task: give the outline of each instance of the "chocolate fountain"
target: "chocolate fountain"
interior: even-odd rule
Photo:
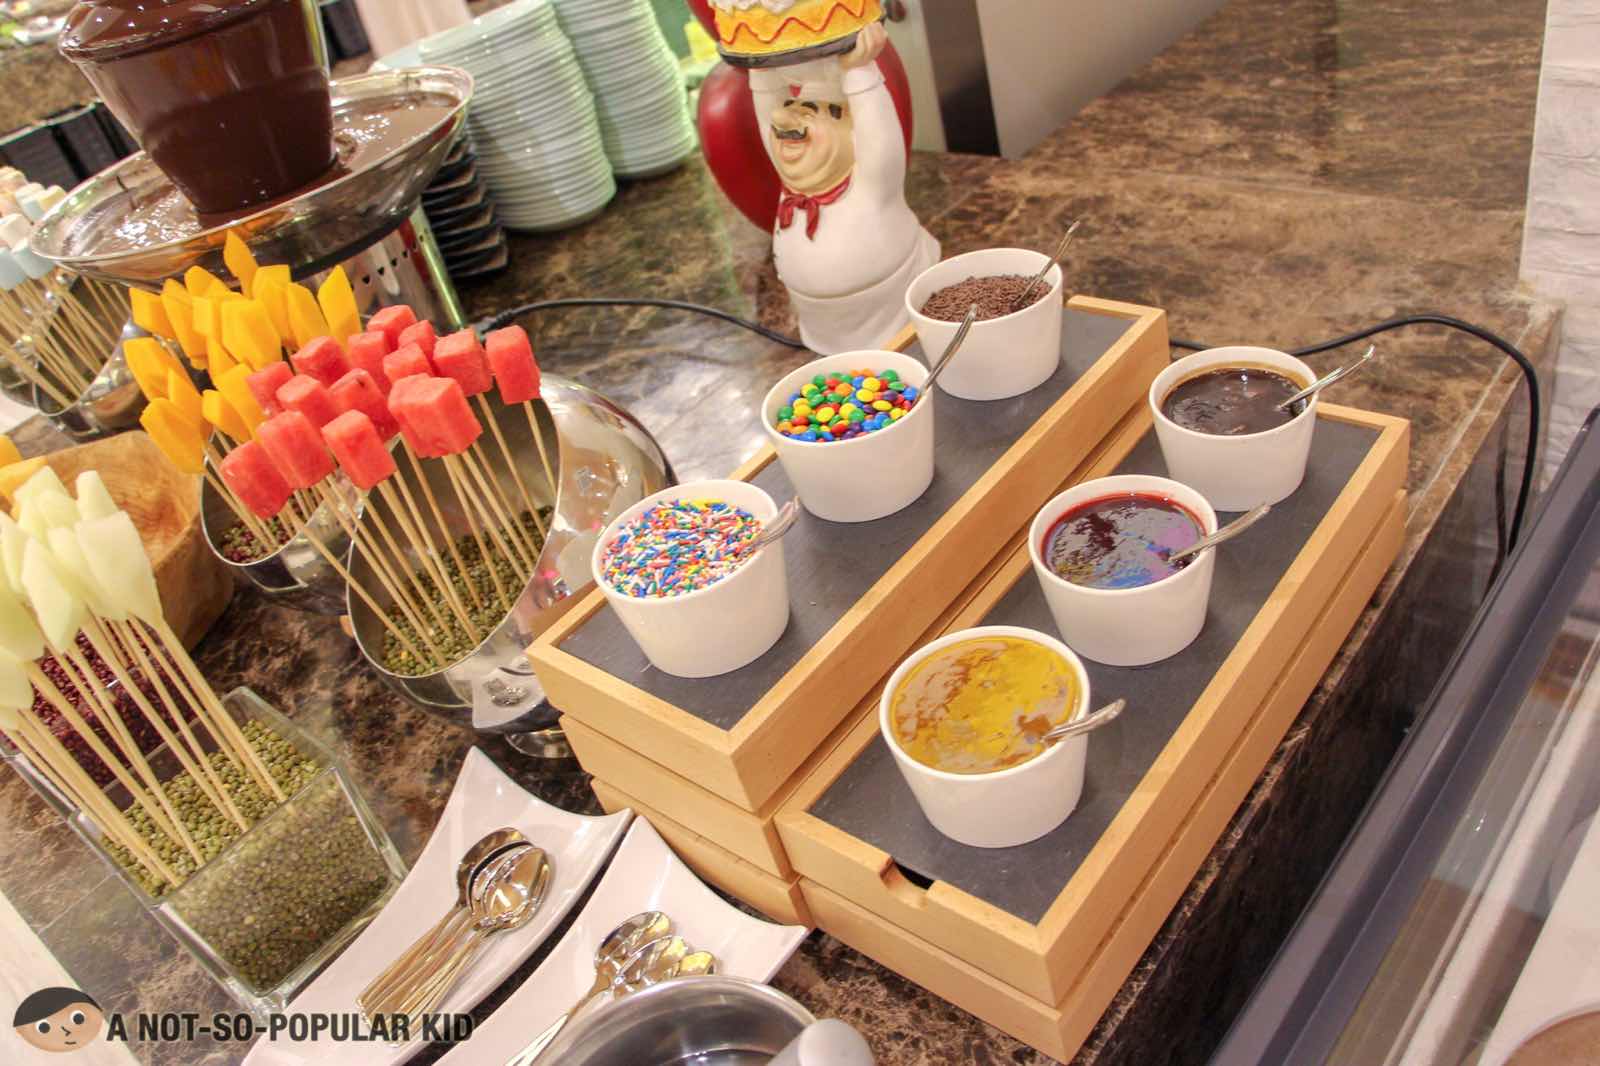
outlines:
[[[259,263],[289,265],[295,280],[315,284],[334,266],[344,265],[364,314],[401,302],[443,326],[464,324],[461,308],[418,202],[460,132],[473,80],[452,68],[420,68],[329,80],[315,0],[85,0],[72,9],[60,45],[145,149],[82,184],[42,219],[31,243],[36,253],[86,275],[152,290],[196,264],[226,278],[222,244],[230,229],[244,239]]]

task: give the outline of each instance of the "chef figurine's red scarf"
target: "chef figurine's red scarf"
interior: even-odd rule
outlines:
[[[796,209],[806,212],[806,237],[813,240],[819,224],[822,207],[834,203],[848,190],[851,178],[847,176],[842,182],[829,191],[813,196],[795,193],[786,188],[780,200],[778,211],[778,229],[786,229],[793,223]]]

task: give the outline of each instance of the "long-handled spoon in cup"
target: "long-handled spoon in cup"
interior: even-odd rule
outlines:
[[[1072,222],[1052,255],[1041,270],[1033,277],[1018,296],[1013,299],[1011,309],[1015,311],[1026,305],[1028,298],[1036,286],[1043,282],[1048,273],[1063,257],[1075,232],[1083,219],[1077,219]]]
[[[1328,386],[1355,372],[1374,358],[1376,346],[1372,344],[1359,359],[1326,375],[1295,394],[1275,405],[1277,410],[1289,410],[1295,405],[1309,398]]]
[[[799,516],[801,509],[797,500],[791,499],[782,506],[775,515],[756,536],[736,549],[738,556],[752,555],[780,539],[793,527]]]
[[[919,391],[922,395],[930,395],[934,389],[937,378],[950,363],[963,344],[977,318],[979,307],[975,304],[970,306],[968,311],[950,342],[924,381]]]
[[[1092,731],[1108,724],[1120,715],[1127,705],[1127,701],[1120,698],[1085,716],[1055,727],[1035,738],[1034,743],[1048,745],[1070,737]]]
[[[1167,556],[1167,562],[1171,563],[1194,555],[1234,537],[1251,527],[1271,510],[1271,504],[1261,504],[1209,535],[1204,537],[1187,547],[1173,552]]]

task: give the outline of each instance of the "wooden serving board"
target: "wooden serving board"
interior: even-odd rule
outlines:
[[[862,715],[875,714],[879,681],[865,698],[758,809],[749,811],[707,789],[694,779],[682,775],[566,714],[560,721],[579,761],[590,774],[607,782],[623,782],[629,795],[767,873],[786,880],[795,876],[775,824],[776,812],[821,761],[847,736]],[[1010,558],[1008,550],[997,554],[911,645],[919,646],[939,636]],[[1061,491],[1088,476],[1144,409],[1142,399],[1106,438],[1052,491]]]
[[[1409,425],[1405,420],[1323,405],[1306,482],[1233,548],[1219,551],[1206,628],[1189,649],[1161,663],[1133,669],[1087,664],[1097,702],[1125,695],[1131,706],[1117,722],[1091,736],[1084,797],[1064,825],[1036,842],[1010,849],[972,849],[943,837],[923,817],[879,733],[876,716],[866,715],[779,810],[777,824],[789,859],[803,877],[1042,1003],[1056,1004],[1069,992],[1127,900],[1155,863],[1331,603],[1358,595],[1357,611],[1375,585],[1348,587],[1345,579],[1391,511],[1405,480]],[[950,622],[950,631],[983,624],[1009,624],[1055,631],[1020,534],[996,577]],[[1146,411],[1123,430],[1094,473],[1165,471]],[[1238,764],[1240,796],[1261,767]]]
[[[596,589],[536,641],[528,653],[548,697],[569,719],[640,754],[744,811],[760,812],[856,705],[1062,481],[1145,396],[1150,383],[1169,360],[1165,313],[1156,309],[1075,296],[1064,309],[1063,362],[1053,379],[1018,398],[982,403],[939,396],[934,483],[921,499],[896,514],[869,524],[830,524],[806,513],[784,543],[793,604],[790,625],[776,646],[753,664],[716,678],[682,679],[652,669]],[[766,448],[732,476],[759,484],[781,503],[794,495],[772,449]],[[914,336],[909,329],[890,346],[914,351]]]
[[[1214,774],[1202,782],[1193,804],[1174,813],[1174,827],[1142,866],[1123,865],[1103,875],[1108,892],[1097,893],[1093,905],[1106,908],[1104,934],[1071,964],[1071,976],[1058,1000],[1042,1000],[1012,986],[958,952],[939,947],[922,931],[913,931],[848,897],[845,892],[802,877],[799,885],[818,927],[949,1001],[1059,1060],[1072,1060],[1189,884],[1325,671],[1400,550],[1405,534],[1406,496],[1396,490],[1382,520],[1338,579],[1337,586],[1260,702],[1251,708],[1230,703],[1229,714],[1237,723],[1234,741],[1224,746]],[[947,886],[935,885],[921,896],[905,893],[909,905],[940,911],[954,900]],[[785,833],[805,829],[786,812],[779,816]],[[1030,949],[1044,950],[1042,927]]]

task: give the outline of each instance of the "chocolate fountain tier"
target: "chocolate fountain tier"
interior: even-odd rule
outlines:
[[[222,254],[226,233],[236,230],[262,263],[289,263],[297,279],[313,275],[347,260],[404,223],[458,136],[473,86],[471,75],[451,67],[427,67],[371,73],[332,82],[335,165],[319,183],[266,207],[231,218],[203,217],[144,152],[138,153],[80,185],[38,224],[31,245],[38,254],[88,276],[154,289],[196,264],[226,277]],[[227,144],[217,144],[218,165],[226,165]]]

